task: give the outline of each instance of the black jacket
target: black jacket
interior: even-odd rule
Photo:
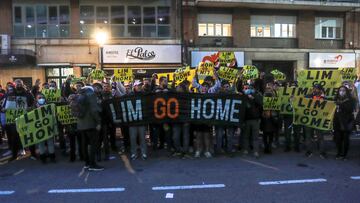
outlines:
[[[354,118],[353,114],[354,110],[354,101],[352,98],[348,98],[344,99],[339,98],[335,101],[337,105],[337,106],[334,117],[334,130],[339,131],[351,131],[353,128],[354,122]]]

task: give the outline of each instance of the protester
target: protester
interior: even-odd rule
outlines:
[[[51,161],[51,162],[55,163],[56,162],[55,157],[54,138],[55,137],[52,137],[47,140],[43,141],[38,144],[39,152],[39,157],[43,164],[46,164],[47,162],[47,157],[49,157]],[[38,93],[36,97],[35,109],[36,108],[38,108],[42,106],[46,105],[46,99],[44,95],[40,93]],[[47,148],[48,152],[48,156],[46,153],[46,146]]]
[[[337,152],[336,159],[346,160],[349,148],[350,134],[353,129],[354,125],[354,118],[353,114],[354,108],[354,100],[349,90],[346,86],[341,86],[338,90],[335,99],[336,105],[337,105],[334,117],[334,136],[336,143],[337,148]]]

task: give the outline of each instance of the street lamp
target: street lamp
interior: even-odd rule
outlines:
[[[108,38],[108,36],[106,32],[102,31],[95,33],[95,38],[98,45],[99,45],[100,51],[100,68],[102,71],[103,67],[103,47],[106,42],[107,42]]]

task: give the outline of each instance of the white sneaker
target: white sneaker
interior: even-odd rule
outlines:
[[[27,155],[26,154],[26,152],[23,148],[23,150],[21,150],[20,154],[23,156]]]
[[[259,153],[258,152],[254,152],[254,156],[257,160],[259,157]]]
[[[195,154],[194,158],[195,157],[196,158],[200,158],[200,151],[196,151]]]
[[[206,158],[212,158],[212,156],[210,152],[205,152],[204,154]]]

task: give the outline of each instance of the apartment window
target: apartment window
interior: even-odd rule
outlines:
[[[199,14],[198,17],[198,35],[201,36],[222,36],[226,37],[227,36],[231,36],[231,29],[232,19],[231,15],[219,14]]]
[[[70,17],[69,6],[45,5],[40,5],[33,6],[24,6],[18,5],[14,6],[14,18],[14,25],[13,29],[16,37],[32,37],[45,38],[49,37],[54,38],[62,38],[69,37],[70,32],[69,31]],[[22,17],[25,16],[25,18]]]
[[[270,16],[254,15],[252,16],[251,17],[251,22],[250,33],[251,37],[264,37],[285,38],[295,38],[296,36],[296,16]]]
[[[343,19],[341,18],[332,18],[320,17],[316,17],[315,20],[315,38],[318,39],[342,39],[343,37]]]
[[[80,5],[80,27],[81,25],[80,33],[82,37],[90,37],[96,28],[106,29],[114,38],[124,37],[137,38],[142,37],[163,38],[171,37],[170,12],[170,7],[164,6],[142,6],[138,5],[130,6],[115,5],[103,6]]]

